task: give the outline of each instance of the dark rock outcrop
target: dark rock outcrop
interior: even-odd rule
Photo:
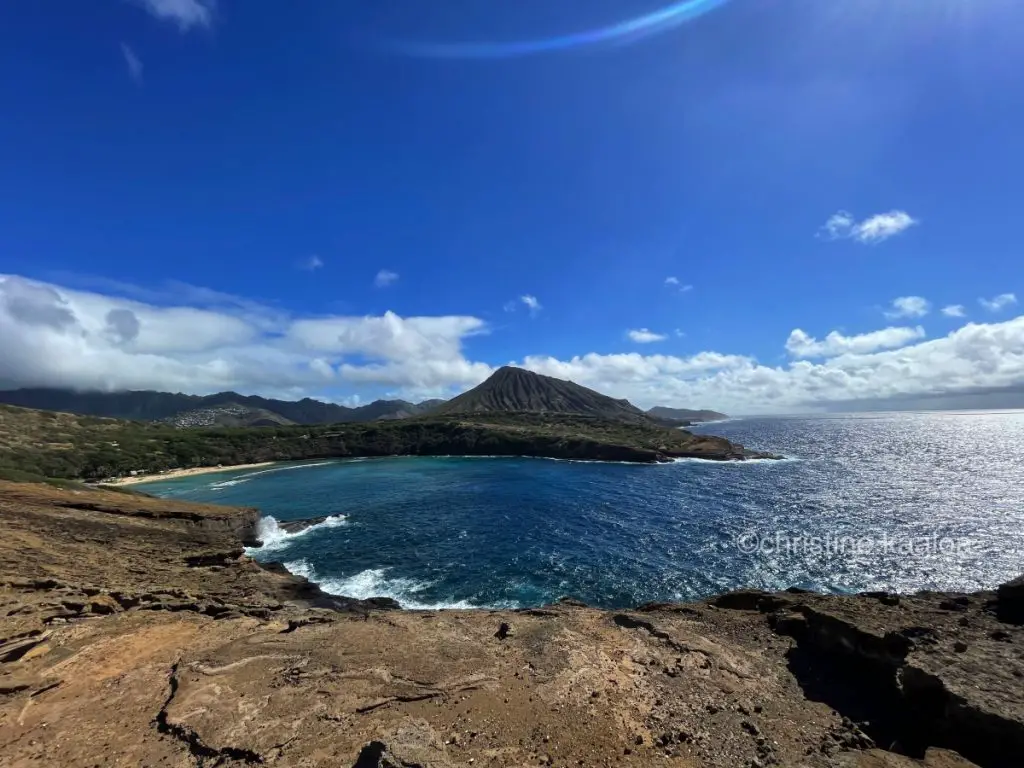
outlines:
[[[1024,624],[1024,575],[1000,586],[997,593],[996,611],[1001,621],[1017,624]]]
[[[327,516],[319,516],[317,517],[278,522],[278,527],[282,530],[289,533],[296,533],[318,524],[325,522],[328,518]]]
[[[847,597],[800,594],[771,595],[754,592],[736,592],[712,600],[715,606],[764,613],[776,633],[794,638],[796,645],[788,655],[788,664],[808,696],[825,701],[854,720],[869,722],[868,732],[877,743],[898,744],[901,751],[921,756],[931,746],[953,749],[979,765],[1011,768],[1024,745],[1024,654],[1010,652],[1007,646],[1024,643],[1024,631],[999,622],[985,609],[992,593],[971,596],[925,593],[897,598],[879,593]],[[1017,580],[1000,588],[999,594],[1012,593]]]

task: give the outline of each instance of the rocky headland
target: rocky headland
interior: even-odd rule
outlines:
[[[303,579],[245,557],[243,546],[255,540],[258,511],[181,503],[119,493],[0,483],[0,766],[523,766],[802,766],[806,768],[1018,767],[1024,748],[1024,586],[1021,579],[990,593],[828,596],[799,592],[735,592],[694,603],[645,605],[626,611],[601,611],[571,601],[520,611],[403,611],[390,600],[358,601],[327,595]]]
[[[201,468],[238,466],[272,462],[364,457],[415,456],[519,456],[577,460],[653,463],[683,458],[729,461],[779,457],[752,450],[721,437],[699,434],[646,421],[629,423],[581,414],[510,412],[460,414],[353,424],[243,428],[239,427],[181,429],[167,425],[138,423],[0,406],[0,479],[21,480],[40,478],[94,481]]]
[[[513,456],[639,463],[669,462],[679,458],[730,461],[781,457],[750,449],[721,437],[693,433],[679,428],[680,423],[657,420],[624,400],[618,400],[570,382],[506,366],[476,387],[443,404],[431,403],[426,415],[409,413],[403,419],[382,410],[374,420],[327,424],[295,424],[256,419],[262,426],[211,426],[206,418],[189,421],[190,426],[138,422],[0,405],[0,479],[23,481],[35,479],[101,481],[119,478],[280,461],[401,456]]]

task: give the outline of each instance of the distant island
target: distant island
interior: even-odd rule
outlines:
[[[425,413],[398,416],[395,409],[380,407],[376,419],[319,424],[296,424],[273,420],[278,411],[260,407],[259,426],[231,423],[232,407],[226,404],[203,406],[220,408],[221,421],[211,425],[199,417],[191,425],[181,413],[169,421],[137,421],[0,405],[0,476],[10,479],[47,478],[93,481],[181,469],[309,459],[411,455],[525,456],[567,459],[652,463],[691,458],[726,461],[777,457],[754,451],[720,437],[693,434],[652,417],[625,400],[618,400],[573,383],[506,366],[476,387],[445,403],[433,403]],[[83,394],[81,402],[90,402],[95,408],[112,407],[119,395]],[[124,398],[141,408],[146,393],[121,393]],[[160,413],[169,401],[157,396],[149,413]],[[244,403],[260,402],[280,408],[284,401],[244,398]],[[314,401],[299,401],[307,405],[306,419],[315,413]],[[196,415],[201,409],[192,408],[182,413]]]
[[[649,416],[663,420],[695,423],[724,420],[729,418],[726,414],[711,410],[695,410],[657,406],[645,411]]]

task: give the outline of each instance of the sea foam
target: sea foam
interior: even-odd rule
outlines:
[[[250,478],[245,476],[234,479],[211,484],[208,488],[215,489],[220,489],[228,487],[232,487],[249,481]]]
[[[801,460],[797,457],[789,456],[785,456],[777,459],[771,458],[749,458],[741,460],[727,460],[723,461],[692,457],[684,457],[674,458],[662,466],[677,464],[688,464],[695,463],[707,466],[724,466],[739,467],[756,464],[761,464],[780,465],[795,462]]]
[[[322,461],[282,466],[276,466],[265,469],[252,472],[241,475],[240,478],[250,478],[261,475],[286,471],[290,471],[322,466],[337,463],[336,461]]]
[[[387,568],[367,569],[347,578],[321,579],[306,559],[284,563],[289,572],[307,579],[316,584],[326,593],[361,600],[384,597],[396,600],[402,608],[413,610],[467,610],[479,608],[494,608],[511,609],[519,606],[512,603],[493,606],[477,606],[466,600],[444,600],[429,602],[417,596],[430,587],[432,583],[397,577],[387,578]]]
[[[285,548],[296,539],[302,538],[321,530],[347,525],[347,515],[333,515],[322,521],[296,532],[289,532],[281,528],[277,520],[271,516],[265,516],[260,519],[258,526],[258,537],[262,543],[261,547],[250,548],[246,551],[250,554],[278,551]]]
[[[236,486],[245,483],[261,475],[304,469],[338,463],[335,461],[323,461],[319,462],[315,462],[281,466],[273,466],[269,468],[242,474],[227,480],[223,480],[218,482],[212,482],[208,487],[215,490]]]

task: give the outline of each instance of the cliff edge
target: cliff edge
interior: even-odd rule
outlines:
[[[0,765],[274,766],[669,766],[851,768],[1015,766],[1024,750],[1024,581],[1012,582],[995,592],[901,596],[878,593],[846,597],[741,591],[686,605],[657,604],[620,612],[596,610],[570,601],[523,611],[401,611],[390,602],[335,599],[280,569],[261,567],[243,554],[239,532],[249,531],[253,513],[116,494],[0,483]]]

